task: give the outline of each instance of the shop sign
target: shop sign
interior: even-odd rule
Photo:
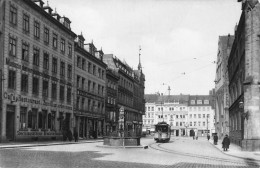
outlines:
[[[41,105],[45,106],[49,106],[58,108],[72,110],[72,106],[62,105],[64,104],[59,104],[43,100],[36,99],[20,95],[17,95],[13,93],[10,93],[4,92],[3,97],[5,99],[7,99],[11,101],[12,102],[23,102],[28,103]]]

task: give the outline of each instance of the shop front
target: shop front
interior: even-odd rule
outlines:
[[[62,139],[62,131],[66,129],[67,130],[72,128],[71,121],[72,106],[53,103],[48,101],[30,97],[19,95],[12,93],[4,92],[3,109],[3,115],[1,123],[2,128],[1,131],[1,141],[25,141],[49,139]]]

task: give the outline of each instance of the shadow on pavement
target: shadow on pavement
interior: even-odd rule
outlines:
[[[257,167],[258,169],[260,167],[258,163],[255,159],[250,158],[246,158],[245,161],[249,167],[250,166],[253,165]]]

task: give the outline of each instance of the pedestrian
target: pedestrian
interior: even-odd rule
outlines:
[[[75,141],[76,142],[78,142],[78,133],[76,128],[74,128],[74,135],[73,133]]]
[[[69,141],[71,142],[73,138],[72,133],[72,132],[69,128],[67,132],[68,133],[67,136]]]
[[[227,150],[229,147],[230,144],[230,140],[228,136],[229,135],[225,135],[225,137],[222,142],[222,147],[224,151],[228,151]]]
[[[217,145],[218,139],[218,137],[216,133],[214,136],[214,145]]]
[[[208,142],[210,138],[210,135],[208,133],[207,136]]]

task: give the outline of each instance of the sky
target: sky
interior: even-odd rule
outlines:
[[[82,33],[85,38],[85,44],[93,41],[98,50],[102,48],[104,54],[113,54],[122,61],[126,61],[128,65],[136,69],[139,62],[139,46],[141,46],[141,62],[146,79],[145,84],[145,94],[153,94],[157,92],[165,94],[168,94],[168,85],[171,89],[170,94],[173,95],[180,94],[207,95],[215,86],[214,80],[215,80],[216,65],[214,62],[217,56],[218,40],[219,36],[234,34],[234,28],[236,23],[238,23],[241,13],[241,4],[234,0],[49,0],[48,4],[62,16],[68,17],[72,22],[71,27],[74,32],[79,35]],[[48,1],[44,0],[45,4]]]

